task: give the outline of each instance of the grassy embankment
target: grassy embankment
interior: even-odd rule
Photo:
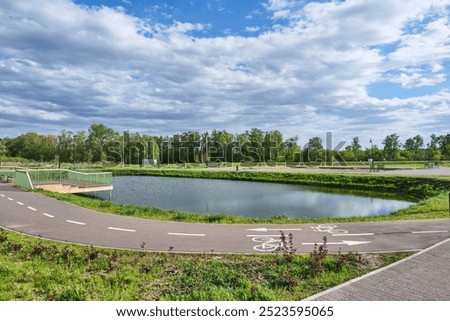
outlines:
[[[229,215],[210,215],[159,209],[157,208],[118,204],[110,201],[75,195],[59,194],[41,191],[46,195],[95,210],[127,216],[161,220],[210,223],[283,223],[334,222],[369,221],[420,219],[443,218],[448,216],[448,192],[450,188],[450,179],[441,178],[383,176],[384,175],[338,174],[292,173],[258,172],[243,171],[239,172],[206,170],[187,170],[173,169],[157,170],[125,169],[113,168],[114,175],[145,175],[240,180],[282,183],[339,188],[349,192],[356,189],[360,194],[362,190],[368,193],[395,193],[417,201],[413,206],[388,215],[373,217],[327,218],[313,219],[309,218],[295,219],[284,216],[276,216],[266,219],[248,218]]]
[[[288,246],[283,253],[274,255],[218,255],[213,253],[192,255],[123,251],[64,244],[37,239],[6,231],[0,231],[0,300],[281,300],[299,300],[402,258],[409,254],[385,254],[369,255],[347,254],[329,255],[323,247],[308,255],[293,255],[294,250]],[[358,175],[310,175],[251,173],[224,173],[205,171],[176,171],[151,171],[146,174],[210,178],[239,179],[341,187],[368,188],[373,190],[400,191],[425,200],[412,207],[381,219],[397,219],[443,217],[446,213],[446,191],[450,184],[450,180],[402,178]],[[52,196],[84,206],[117,214],[160,219],[209,222],[248,222],[256,220],[227,216],[210,216],[115,204],[111,202],[71,195],[57,195]],[[115,174],[128,175],[143,175],[142,171],[116,171]],[[268,220],[272,222],[291,222],[298,221],[282,217]]]
[[[32,238],[3,230],[0,234],[0,300],[209,300],[299,300],[407,256],[408,254],[387,254],[367,255],[349,254],[331,255],[319,249],[312,255],[293,255],[290,250],[276,255],[217,255],[213,253],[192,255],[123,251],[64,244]]]

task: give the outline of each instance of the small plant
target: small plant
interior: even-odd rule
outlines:
[[[342,268],[347,264],[357,265],[360,264],[364,264],[364,261],[361,255],[361,254],[354,252],[349,252],[344,254],[342,254],[339,248],[338,256],[337,254],[336,266],[338,270],[338,271],[342,271]]]
[[[4,230],[2,229],[0,229],[0,243],[2,243],[6,241],[8,239],[6,235],[5,234]]]
[[[96,250],[92,244],[91,246],[86,248],[85,251],[86,254],[90,262],[91,261],[97,259],[99,257],[100,253],[97,249]]]
[[[108,266],[107,271],[110,272],[111,272],[117,269],[118,268],[118,264],[119,254],[118,255],[117,251],[114,251],[110,257],[108,261]]]
[[[279,245],[274,251],[274,253],[278,253],[282,254],[284,258],[290,261],[293,259],[293,256],[297,250],[294,246],[293,243],[293,234],[291,233],[286,237],[285,233],[282,231],[279,232],[281,233]]]
[[[47,249],[47,248],[42,242],[38,242],[38,243],[34,245],[31,252],[29,256],[33,259],[34,258],[43,254]]]
[[[317,246],[317,242],[314,246],[314,250],[310,253],[311,265],[312,271],[316,274],[320,274],[323,270],[323,263],[327,256],[328,256],[327,241],[327,237],[323,235],[323,243],[319,246]]]

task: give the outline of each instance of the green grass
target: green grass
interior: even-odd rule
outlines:
[[[443,218],[448,217],[448,192],[450,188],[450,178],[405,177],[374,175],[336,174],[286,173],[260,172],[230,172],[191,170],[150,170],[128,169],[114,169],[114,175],[146,175],[222,179],[228,179],[279,183],[298,184],[313,186],[322,186],[340,189],[344,192],[353,193],[354,190],[363,191],[369,194],[382,192],[391,194],[395,192],[410,199],[414,199],[417,203],[406,209],[387,215],[371,217],[323,218],[305,218],[299,219],[283,216],[276,216],[265,219],[249,218],[224,214],[220,215],[214,215],[158,209],[158,208],[119,204],[106,200],[76,195],[60,194],[44,191],[39,192],[48,196],[94,210],[126,216],[160,220],[184,222],[221,223],[294,223],[354,222]]]
[[[38,239],[3,230],[0,233],[0,300],[108,300],[132,301],[147,300],[274,300],[282,301],[299,300],[356,277],[409,255],[404,253],[361,256],[356,253],[329,255],[314,259],[314,255],[277,254],[273,255],[236,255],[155,253],[115,250],[64,244]]]

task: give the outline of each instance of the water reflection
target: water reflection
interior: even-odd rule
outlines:
[[[215,214],[223,213],[251,217],[266,218],[271,216],[284,215],[294,218],[312,217],[316,218],[321,217],[375,216],[389,213],[410,206],[412,202],[401,200],[382,198],[364,195],[338,194],[333,190],[294,185],[238,181],[161,177],[141,176],[122,176],[114,178],[114,189],[112,195],[112,200],[118,203],[158,207],[164,209]],[[106,198],[110,195],[104,194],[99,196]]]

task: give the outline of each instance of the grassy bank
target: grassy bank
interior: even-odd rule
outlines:
[[[107,170],[111,171],[116,176],[124,176],[139,175],[181,177],[212,179],[239,180],[267,182],[330,187],[348,189],[381,191],[398,193],[421,199],[436,195],[441,191],[446,191],[450,190],[450,178],[423,177],[407,176],[381,175],[345,174],[302,173],[282,172],[230,171],[200,170],[161,169],[113,168]]]
[[[339,222],[372,221],[444,218],[448,216],[448,199],[447,192],[450,188],[450,180],[440,178],[404,177],[368,175],[334,174],[316,174],[244,172],[232,172],[189,170],[149,170],[127,169],[114,169],[114,175],[145,175],[223,179],[244,180],[332,187],[351,190],[351,189],[402,193],[419,202],[408,208],[388,215],[372,217],[328,218],[312,219],[308,218],[298,219],[289,218],[285,216],[276,216],[266,219],[248,218],[229,215],[214,215],[166,210],[156,208],[117,204],[110,201],[76,195],[58,194],[44,191],[40,193],[68,202],[99,211],[127,216],[159,220],[165,220],[185,222],[220,223],[276,223]]]
[[[243,255],[218,255],[214,254],[186,255],[171,253],[164,254],[101,249],[41,240],[2,230],[0,236],[0,300],[199,300],[277,300],[282,301],[299,300],[407,256],[408,254],[392,254],[366,255],[350,254],[330,255],[323,249],[311,255],[294,255],[287,253],[270,256],[264,255],[247,256]]]

